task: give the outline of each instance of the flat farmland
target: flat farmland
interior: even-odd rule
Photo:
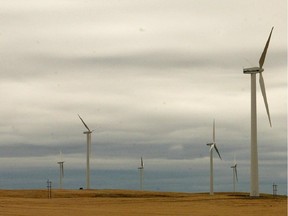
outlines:
[[[287,196],[281,196],[274,197],[271,195],[262,194],[260,198],[251,199],[247,193],[216,193],[213,197],[206,193],[179,193],[161,192],[139,191],[109,190],[52,190],[52,198],[48,200],[48,194],[47,190],[0,190],[0,215],[11,216],[70,216],[93,216],[97,215],[106,216],[121,215],[125,216],[152,215],[177,215],[181,216],[190,215],[200,216],[204,215],[215,216],[232,216],[243,215],[247,216],[254,215],[269,216],[273,215],[282,216],[287,216]]]

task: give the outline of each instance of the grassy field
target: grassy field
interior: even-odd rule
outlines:
[[[183,216],[188,215],[203,216],[201,215],[214,216],[232,216],[243,215],[247,216],[254,215],[269,216],[274,215],[279,216],[287,216],[287,197],[283,196],[261,195],[261,198],[251,199],[248,194],[242,193],[217,193],[213,196],[208,195],[208,193],[176,193],[140,191],[106,190],[52,190],[52,199],[48,199],[48,195],[47,190],[0,190],[0,215],[7,216],[75,216],[94,216],[98,215],[105,216],[121,215],[125,216],[152,215],[176,215]]]

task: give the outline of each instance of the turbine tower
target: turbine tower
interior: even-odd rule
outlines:
[[[87,136],[87,149],[86,166],[86,189],[90,189],[90,163],[91,147],[91,134],[94,130],[91,131],[89,128],[80,116],[79,113],[78,115],[80,119],[84,125],[85,127],[88,131],[83,132],[83,134],[86,134]]]
[[[144,170],[144,164],[142,156],[141,159],[140,167],[138,167],[140,175],[140,190],[143,190],[143,176],[144,172],[143,174]]]
[[[236,190],[236,180],[238,182],[237,167],[237,163],[235,159],[235,155],[234,157],[234,163],[232,164],[235,164],[231,166],[231,167],[233,171],[233,191],[235,194]]]
[[[213,182],[213,149],[215,149],[220,159],[222,160],[222,159],[218,150],[217,145],[216,147],[215,136],[215,119],[213,122],[213,142],[206,145],[210,146],[210,151],[209,149],[210,155],[210,195],[214,195]]]
[[[258,168],[258,163],[257,140],[257,122],[256,89],[256,74],[259,73],[259,81],[261,89],[262,94],[264,101],[268,118],[270,125],[270,127],[272,127],[269,110],[266,94],[265,86],[264,81],[262,74],[263,70],[264,72],[263,66],[265,59],[270,40],[272,33],[274,27],[272,27],[270,34],[266,43],[265,47],[259,60],[259,67],[245,68],[243,69],[243,73],[246,74],[251,74],[251,149],[250,180],[250,196],[253,197],[259,197],[259,191]]]
[[[59,164],[60,171],[59,175],[60,173],[59,178],[59,189],[62,189],[62,178],[64,178],[64,161],[62,159],[62,151],[60,151],[60,161],[56,162]]]

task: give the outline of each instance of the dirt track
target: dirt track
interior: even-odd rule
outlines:
[[[274,198],[270,195],[263,195],[257,199],[252,199],[246,194],[236,194],[220,193],[213,196],[206,194],[172,193],[150,192],[111,190],[60,190],[56,190],[52,191],[52,199],[48,199],[47,190],[0,190],[0,215],[7,216],[60,216],[91,216],[99,215],[103,216],[120,215],[126,216],[151,215],[190,215],[200,216],[204,215],[227,216],[235,215],[248,216],[253,215],[270,216],[274,215],[279,216],[287,216],[287,197],[282,196]]]

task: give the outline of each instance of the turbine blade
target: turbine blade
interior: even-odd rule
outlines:
[[[213,141],[215,144],[215,118],[213,121]]]
[[[238,181],[237,168],[238,167],[235,167],[235,172],[237,183]]]
[[[143,158],[141,156],[141,168],[143,168],[144,167]]]
[[[270,127],[272,127],[270,115],[269,110],[267,99],[266,94],[265,86],[263,76],[261,71],[259,79],[261,90],[265,105],[267,114],[268,116],[269,121],[270,125]]]
[[[222,159],[219,152],[217,147],[215,143],[214,146],[214,147],[220,159],[222,160]]]
[[[259,60],[259,65],[261,69],[264,63],[268,47],[270,42],[270,37],[271,39],[272,32],[274,28],[275,27],[272,27],[269,37],[266,43],[265,47]]]
[[[79,114],[78,115],[80,119],[84,125],[88,130],[90,133],[90,131],[89,127],[85,124],[84,120],[81,118]]]
[[[209,152],[211,152],[214,147],[214,142],[210,147]]]
[[[237,166],[236,155],[234,152],[234,165]]]
[[[62,150],[60,150],[60,161],[62,161]]]

